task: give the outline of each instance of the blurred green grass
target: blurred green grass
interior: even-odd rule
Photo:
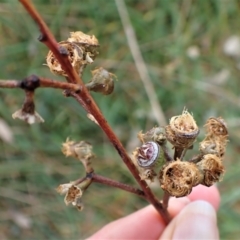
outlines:
[[[77,140],[84,139],[92,143],[97,157],[94,164],[98,173],[132,184],[135,182],[100,129],[87,119],[85,113],[73,99],[63,97],[61,91],[46,89],[37,90],[36,99],[37,110],[45,120],[45,124],[29,126],[19,121],[13,121],[11,114],[21,107],[24,96],[19,90],[0,90],[0,118],[6,122],[14,134],[14,141],[10,143],[0,140],[1,153],[0,164],[0,210],[0,239],[75,239],[86,237],[108,222],[140,208],[146,204],[143,200],[124,192],[100,185],[94,183],[84,196],[85,208],[81,213],[70,207],[64,206],[63,197],[56,194],[54,188],[61,184],[75,179],[84,174],[82,166],[72,158],[66,159],[61,153],[61,143],[68,137]],[[238,155],[240,150],[239,141],[240,135],[239,96],[240,58],[230,57],[223,53],[223,46],[228,36],[239,35],[240,15],[240,5],[238,0],[181,1],[151,0],[145,2],[130,0],[126,1],[132,23],[137,35],[138,42],[160,102],[167,119],[180,113],[185,105],[193,114],[201,127],[209,116],[222,116],[229,123],[230,141],[227,151],[225,164],[227,171],[223,181],[219,185],[222,201],[218,216],[221,239],[239,239],[240,205],[240,163]],[[115,2],[102,0],[76,1],[64,0],[34,1],[34,3],[59,41],[68,37],[69,32],[80,30],[86,33],[93,34],[98,38],[101,46],[99,56],[93,65],[85,70],[84,79],[90,79],[90,71],[97,66],[102,66],[118,76],[114,93],[107,97],[93,94],[104,115],[126,147],[131,144],[137,131],[150,129],[155,123],[148,99],[132,58],[118,13]],[[0,79],[21,79],[30,74],[60,79],[52,75],[43,64],[48,50],[45,46],[37,41],[39,33],[37,28],[20,4],[16,0],[6,1],[0,0],[0,64],[1,68]],[[193,46],[199,50],[199,56],[195,58],[188,57],[188,49]],[[228,73],[224,83],[219,82],[219,73],[224,71]],[[28,223],[24,227],[17,221],[17,215]]]

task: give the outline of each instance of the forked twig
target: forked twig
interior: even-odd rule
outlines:
[[[94,173],[92,175],[92,181],[95,182],[103,184],[114,187],[121,189],[126,191],[137,195],[141,197],[145,197],[145,195],[143,191],[139,189],[135,188],[123,183],[116,181],[113,180],[102,176]]]
[[[82,183],[83,182],[88,178],[91,179],[92,182],[100,183],[105,185],[113,187],[129,192],[137,195],[141,197],[145,198],[145,195],[143,191],[137,188],[135,188],[131,186],[114,180],[97,174],[93,172],[86,175],[86,176],[76,180],[76,181],[72,182],[77,185]]]
[[[125,149],[103,116],[101,112],[93,99],[84,85],[82,79],[78,75],[71,65],[68,59],[68,53],[65,48],[60,48],[57,42],[42,18],[33,5],[30,0],[19,0],[23,5],[30,15],[35,21],[39,27],[41,32],[41,35],[39,39],[42,42],[51,50],[61,65],[63,70],[67,73],[69,82],[77,84],[81,87],[81,92],[72,94],[76,98],[80,104],[84,103],[89,111],[94,117],[111,142],[118,152],[122,159],[129,169],[141,187],[145,195],[147,200],[152,204],[161,215],[163,219],[166,224],[170,222],[170,217],[168,212],[158,200],[152,192],[145,181],[140,178],[139,173],[137,169],[128,155]],[[81,99],[81,101],[78,100]]]

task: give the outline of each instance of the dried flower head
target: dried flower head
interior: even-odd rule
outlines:
[[[92,63],[98,54],[98,52],[99,44],[97,39],[93,34],[92,36],[90,35],[84,34],[83,32],[79,31],[75,32],[71,32],[70,34],[70,38],[67,39],[68,42],[72,42],[78,45],[82,49],[83,53],[83,60],[82,64],[88,64]]]
[[[84,34],[83,32],[79,31],[75,32],[70,32],[70,36],[67,40],[67,41],[72,42],[73,42],[84,45],[92,46],[96,48],[100,47],[99,46],[99,44],[97,39],[93,34],[92,36],[90,35]]]
[[[187,195],[191,193],[193,187],[197,185],[201,182],[203,177],[202,173],[198,170],[197,166],[193,163],[180,161],[181,160],[176,160],[178,161],[173,161],[163,166],[163,167],[160,171],[159,175],[159,179],[161,188],[168,192],[171,196],[180,197],[186,196]]]
[[[80,200],[77,200],[82,197],[82,190],[78,187],[74,185],[72,185],[68,190],[66,195],[64,199],[65,204],[68,205],[69,205],[71,202],[73,206],[76,206],[76,202]]]
[[[63,42],[59,42],[59,45],[67,50],[68,54],[68,58],[72,66],[76,71],[79,74],[81,69],[83,57],[83,52],[81,48],[76,44],[71,42],[65,41],[61,41]],[[49,66],[50,71],[56,74],[64,76],[68,76],[67,75],[64,70],[63,70],[61,65],[57,59],[52,52],[53,51],[49,51],[46,60],[48,68]]]
[[[199,129],[192,115],[190,114],[185,110],[184,110],[182,114],[178,116],[175,116],[170,119],[170,123],[169,125],[165,127],[166,137],[168,141],[176,147],[185,148],[191,147],[196,138],[199,133]]]
[[[144,143],[149,141],[153,141],[158,143],[160,145],[164,144],[166,141],[166,137],[164,132],[164,128],[160,127],[154,127],[145,133],[142,132],[142,131],[138,133],[138,137],[141,142]]]
[[[17,118],[26,122],[29,124],[39,123],[44,122],[44,120],[35,110],[33,114],[27,113],[22,110],[24,109],[20,109],[18,110],[14,113],[12,114],[12,118],[15,119]]]
[[[204,177],[202,180],[201,184],[208,186],[210,186],[217,182],[221,180],[225,171],[221,159],[217,156],[213,154],[208,154],[204,155],[202,160],[201,161],[197,163],[198,168],[203,172]]]
[[[225,122],[221,117],[217,118],[213,118],[213,117],[208,119],[205,125],[207,132],[205,139],[201,142],[200,143],[200,151],[204,154],[214,154],[217,156],[221,158],[224,156],[228,139],[228,132],[227,127]]]
[[[208,119],[205,126],[207,130],[208,134],[208,135],[223,136],[228,136],[228,132],[226,123],[223,118],[220,117],[216,118],[212,117]]]
[[[101,67],[100,68],[93,70],[92,73],[93,78],[92,79],[89,83],[86,84],[86,86],[90,91],[99,92],[105,95],[108,95],[112,93],[114,89],[114,82],[113,78],[116,76]]]
[[[67,184],[62,184],[57,187],[56,191],[60,194],[62,195],[67,193],[69,189],[73,184],[71,183],[65,183]]]
[[[92,145],[89,143],[85,141],[81,141],[75,145],[75,152],[76,152],[79,159],[91,159],[95,156],[94,155],[92,151]]]
[[[56,190],[58,193],[62,195],[65,194],[65,196],[64,201],[66,205],[69,205],[70,203],[80,211],[83,210],[82,196],[84,191],[85,190],[86,190],[91,183],[91,179],[89,178],[87,178],[82,181],[77,180],[77,181],[72,182],[64,184],[59,185]]]
[[[62,143],[62,150],[63,154],[67,157],[69,157],[69,156],[77,158],[77,153],[76,155],[75,148],[76,143],[75,141],[71,141],[68,137],[66,140],[66,142]]]
[[[66,157],[71,156],[79,159],[82,163],[87,173],[92,172],[93,170],[91,164],[91,160],[94,156],[93,152],[92,151],[92,145],[88,143],[85,141],[76,142],[72,141],[67,138],[66,142],[62,144],[62,151],[63,153]]]
[[[63,153],[66,157],[71,156],[80,159],[89,159],[94,157],[94,155],[92,152],[92,145],[86,142],[87,141],[82,141],[78,142],[72,141],[68,138],[67,138],[65,143],[62,144],[62,151]]]

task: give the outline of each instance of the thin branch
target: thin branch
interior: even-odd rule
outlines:
[[[114,180],[97,174],[93,173],[95,172],[90,172],[92,173],[89,173],[84,177],[78,179],[73,182],[75,184],[73,185],[78,185],[89,179],[92,181],[90,182],[94,182],[117,188],[132,193],[141,197],[146,198],[144,192],[141,190],[137,188],[135,188],[131,186]]]
[[[0,88],[17,88],[21,87],[19,85],[19,81],[15,80],[0,80]]]
[[[88,110],[92,114],[99,124],[102,129],[118,152],[124,162],[141,187],[145,194],[149,202],[153,204],[153,205],[162,217],[166,224],[170,222],[170,217],[168,211],[165,209],[152,192],[145,181],[140,178],[139,173],[136,167],[131,160],[122,144],[116,136],[104,117],[93,99],[84,85],[83,82],[72,67],[70,63],[68,58],[67,53],[64,49],[59,49],[59,46],[53,36],[46,24],[44,22],[40,15],[34,7],[30,0],[19,0],[24,6],[28,12],[37,23],[42,33],[40,40],[47,45],[57,59],[61,65],[63,69],[67,74],[71,83],[76,83],[80,85],[82,89],[78,95],[86,105]]]
[[[125,33],[129,46],[132,55],[135,62],[136,67],[142,81],[148,97],[151,105],[152,111],[155,117],[156,122],[161,126],[167,124],[167,122],[161,106],[159,102],[151,80],[147,68],[140,50],[139,47],[135,33],[133,28],[131,22],[124,0],[115,0],[120,17],[124,28]]]
[[[35,75],[31,75],[22,80],[0,80],[0,88],[21,88],[27,90],[33,90],[36,88],[42,87],[43,88],[54,88],[66,90],[66,89],[69,90],[76,92],[80,91],[81,89],[81,87],[79,85],[70,83],[62,82],[54,80],[47,78],[39,77]]]
[[[95,182],[99,183],[113,187],[115,187],[137,195],[141,197],[145,198],[145,193],[141,190],[120,182],[104,177],[94,173],[92,175],[92,181]]]
[[[55,88],[67,90],[71,90],[72,91],[77,92],[81,91],[81,87],[79,85],[71,83],[65,82],[56,81],[51,79],[39,77],[40,83],[40,87]]]
[[[185,148],[177,147],[175,147],[174,152],[174,157],[173,157],[175,161],[177,158],[181,159],[183,153]]]
[[[85,181],[88,177],[89,176],[85,176],[85,177],[80,178],[74,181],[73,182],[74,185],[76,185],[80,184]]]
[[[170,217],[168,212],[158,200],[154,195],[149,187],[145,181],[140,178],[139,173],[125,149],[110,127],[106,121],[103,117],[101,112],[98,109],[94,111],[92,111],[94,102],[87,102],[88,104],[88,108],[91,112],[91,113],[97,121],[116,149],[124,162],[135,178],[141,187],[145,194],[148,200],[157,210],[164,220],[166,224],[170,222]],[[69,93],[81,104],[82,99],[87,99],[82,97],[83,93],[83,92],[82,90],[81,97],[78,93]]]
[[[54,55],[58,60],[61,65],[63,70],[68,73],[69,80],[71,83],[75,83],[82,84],[82,81],[76,72],[73,68],[68,58],[68,54],[67,50],[62,47],[60,47],[50,30],[34,6],[31,0],[19,0],[21,3],[25,8],[29,14],[37,24],[39,27],[41,34],[38,39],[42,42],[52,51]]]
[[[170,194],[168,192],[164,191],[163,200],[163,205],[167,210],[169,201],[170,197]]]

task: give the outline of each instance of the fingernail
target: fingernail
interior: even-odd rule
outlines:
[[[208,202],[204,201],[196,201],[187,205],[180,213],[177,219],[176,226],[172,239],[218,239],[218,233],[216,217],[216,213],[213,207]]]

